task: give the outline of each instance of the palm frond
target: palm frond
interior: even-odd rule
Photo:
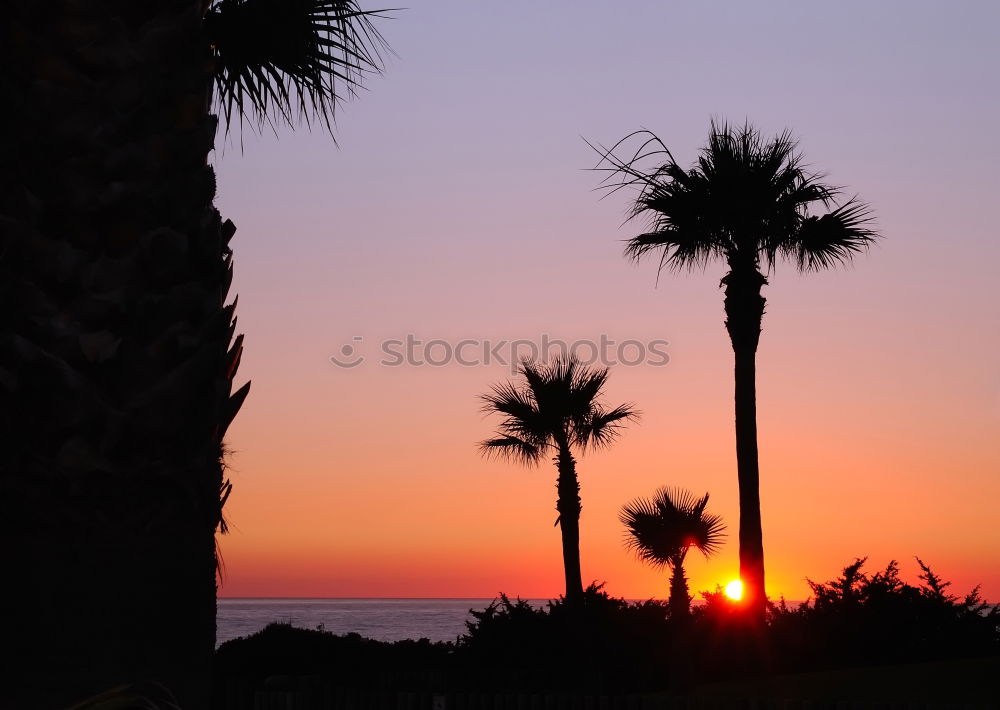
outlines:
[[[665,158],[664,166],[676,164],[668,148],[653,132],[646,129],[640,129],[624,137],[610,148],[593,144],[584,137],[584,141],[589,147],[600,155],[600,159],[592,170],[606,173],[597,189],[608,189],[607,196],[627,187],[638,187],[643,190],[654,181],[655,173],[650,173],[641,167],[644,161],[650,158]],[[639,137],[642,141],[628,158],[619,158],[616,151],[635,137]]]
[[[508,381],[491,386],[491,391],[481,396],[483,403],[483,412],[488,413],[496,412],[519,418],[528,418],[537,415],[537,407],[530,393],[518,388],[515,384]]]
[[[490,392],[481,396],[484,413],[497,413],[503,415],[499,428],[500,433],[531,442],[537,447],[543,447],[549,435],[548,426],[531,395],[530,391],[522,389],[509,381],[492,387]]]
[[[386,10],[362,11],[354,0],[217,0],[209,8],[204,21],[206,37],[215,57],[216,100],[229,132],[234,120],[247,120],[259,129],[266,124],[273,126],[275,120],[293,126],[298,121],[321,124],[332,133],[332,123],[337,105],[357,91],[366,75],[381,72],[387,45],[371,19],[384,17]]]
[[[480,452],[487,457],[496,457],[528,465],[537,464],[541,458],[542,451],[536,444],[514,436],[504,436],[480,442]]]
[[[609,371],[606,367],[597,368],[582,366],[575,366],[572,372],[567,373],[568,396],[572,400],[568,403],[571,410],[577,414],[573,423],[584,425],[599,406],[598,402],[608,379]]]
[[[872,228],[873,218],[868,204],[852,199],[821,217],[811,216],[804,220],[794,240],[785,247],[784,252],[795,261],[801,271],[816,271],[852,261],[853,255],[867,250],[880,235]]]
[[[626,529],[624,541],[626,548],[635,554],[637,558],[657,568],[665,567],[671,565],[680,549],[679,545],[672,544],[661,532],[661,526],[650,501],[643,499],[637,499],[623,507],[619,514],[619,519]]]
[[[661,487],[655,492],[654,501],[660,514],[667,519],[683,520],[689,526],[688,531],[687,546],[696,548],[702,552],[706,558],[717,552],[725,536],[724,527],[721,516],[705,513],[710,495],[706,492],[702,497],[697,497],[685,489],[673,487]]]
[[[601,156],[594,171],[607,173],[597,188],[605,190],[604,198],[626,188],[636,188],[639,192],[628,213],[627,221],[647,217],[650,230],[626,241],[625,256],[637,260],[649,252],[659,250],[661,254],[659,270],[703,267],[718,251],[718,245],[705,230],[701,218],[703,212],[694,205],[701,196],[696,188],[697,174],[687,172],[677,164],[668,148],[654,132],[644,129],[628,135],[609,149],[584,141]],[[628,157],[619,157],[615,152],[634,138],[640,139],[638,147]],[[649,160],[662,162],[647,166]]]
[[[655,491],[653,499],[656,509],[662,512],[677,515],[688,513],[702,512],[708,500],[708,494],[698,497],[686,489],[669,486],[662,486]]]
[[[637,421],[641,413],[630,404],[622,404],[609,411],[605,411],[602,407],[598,406],[594,408],[588,420],[582,426],[577,428],[577,440],[580,445],[594,449],[606,447],[615,441],[627,423]]]

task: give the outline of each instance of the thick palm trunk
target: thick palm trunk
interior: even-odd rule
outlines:
[[[671,619],[679,619],[688,617],[690,612],[690,600],[689,587],[683,567],[683,558],[675,559],[671,564],[671,570],[669,605]]]
[[[735,423],[740,512],[739,539],[740,577],[744,586],[744,602],[751,619],[757,623],[763,623],[765,611],[765,579],[759,489],[759,472],[756,415],[755,361],[765,303],[760,291],[767,282],[754,266],[744,266],[740,268],[735,267],[724,277],[726,324],[734,350],[735,360]]]
[[[4,67],[0,88],[9,101],[0,158],[0,513],[5,581],[0,598],[8,657],[0,697],[0,707],[60,707],[115,685],[150,680],[167,685],[186,710],[206,708],[215,635],[215,539],[224,493],[221,438],[247,390],[229,396],[240,353],[239,339],[232,347],[233,307],[225,305],[232,274],[228,242],[235,229],[213,210],[214,173],[206,163],[216,127],[208,112],[210,56],[201,36],[202,0],[128,0],[24,2],[1,0]]]
[[[561,531],[565,581],[565,596],[568,602],[577,603],[583,599],[583,591],[580,558],[580,546],[579,523],[582,507],[579,494],[580,489],[575,467],[575,461],[568,446],[560,445],[557,460],[558,475],[557,486],[558,496],[556,508],[559,513],[559,526]]]

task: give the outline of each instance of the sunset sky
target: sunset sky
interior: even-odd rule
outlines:
[[[665,597],[667,575],[642,565],[624,549],[617,509],[665,483],[711,494],[710,510],[724,516],[730,536],[711,561],[690,554],[687,568],[693,591],[708,589],[736,577],[738,516],[732,394],[732,352],[723,324],[720,264],[700,273],[656,276],[656,262],[628,263],[621,244],[642,225],[623,223],[628,195],[599,199],[594,154],[582,138],[608,145],[641,126],[654,130],[686,166],[706,139],[710,117],[751,120],[768,134],[791,128],[810,164],[873,205],[884,240],[850,269],[800,276],[790,264],[772,273],[758,363],[758,415],[764,543],[770,596],[805,599],[808,579],[827,580],[857,556],[869,556],[871,569],[898,558],[905,579],[916,582],[916,554],[963,593],[980,582],[986,598],[1000,602],[1000,241],[998,237],[1000,5],[994,2],[631,2],[418,0],[379,25],[397,55],[337,117],[337,146],[323,132],[244,134],[241,154],[238,131],[216,156],[220,210],[240,229],[234,239],[239,328],[247,337],[240,377],[254,381],[250,398],[230,431],[232,495],[226,509],[233,531],[221,541],[226,571],[221,596],[347,597],[552,597],[563,591],[552,465],[529,469],[480,458],[475,443],[491,435],[496,422],[480,414],[477,396],[510,374],[503,365],[381,366],[379,343],[386,339],[592,339],[668,340],[669,364],[613,367],[607,401],[632,401],[644,415],[611,449],[581,457],[583,577],[628,598]],[[367,359],[355,368],[338,368],[329,361],[347,343]]]

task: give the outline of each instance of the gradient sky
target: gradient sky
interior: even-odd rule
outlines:
[[[627,197],[598,198],[594,154],[580,137],[607,144],[642,126],[655,130],[686,165],[705,141],[710,117],[747,118],[769,133],[792,128],[809,163],[874,206],[885,240],[851,269],[801,276],[788,266],[772,274],[758,364],[761,491],[769,594],[798,600],[807,596],[806,578],[826,581],[857,556],[869,556],[873,567],[900,559],[904,579],[916,582],[916,554],[963,592],[980,582],[987,597],[1000,602],[1000,300],[997,296],[1000,93],[996,83],[1000,5],[994,2],[486,2],[419,0],[380,27],[398,55],[338,117],[337,146],[323,133],[248,134],[218,152],[219,208],[240,228],[234,240],[240,330],[248,336],[240,375],[253,380],[251,396],[231,431],[231,533],[221,541],[226,568],[222,596],[268,596],[551,597],[563,591],[552,466],[531,470],[480,458],[474,443],[492,434],[494,422],[479,413],[477,395],[508,375],[501,366],[383,367],[376,363],[383,338],[595,338],[669,340],[669,365],[614,368],[608,401],[633,401],[645,415],[611,450],[581,457],[583,579],[605,581],[608,592],[632,598],[666,597],[667,575],[643,566],[625,551],[616,512],[622,503],[666,483],[712,494],[710,508],[725,517],[731,535],[717,558],[688,557],[693,591],[711,588],[736,576],[738,515],[733,425],[731,349],[723,326],[721,268],[656,280],[655,263],[632,264],[621,258],[621,244],[639,225],[622,225]],[[352,341],[370,360],[352,370],[336,368],[327,358]]]

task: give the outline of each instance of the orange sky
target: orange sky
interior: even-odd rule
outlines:
[[[475,442],[491,433],[491,422],[478,414],[476,395],[506,374],[498,368],[385,368],[367,363],[354,370],[336,370],[320,357],[326,334],[303,335],[277,328],[247,353],[246,368],[252,373],[266,357],[283,364],[279,371],[255,380],[253,398],[233,430],[235,492],[228,509],[235,531],[222,543],[229,574],[222,593],[232,596],[486,596],[502,591],[529,597],[552,596],[561,586],[558,530],[554,529],[554,468],[526,469],[478,458]],[[995,597],[1000,590],[993,504],[998,498],[997,399],[989,396],[989,369],[963,366],[967,352],[990,351],[988,332],[967,329],[964,350],[934,349],[919,330],[896,331],[891,308],[878,313],[861,329],[850,317],[875,298],[863,284],[888,247],[854,270],[810,278],[775,277],[759,360],[759,415],[764,525],[771,594],[803,598],[806,578],[826,579],[856,555],[870,555],[878,565],[895,556],[911,574],[918,554],[963,589],[981,582]],[[631,559],[623,549],[616,511],[622,503],[666,483],[712,493],[712,509],[725,516],[732,536],[720,555],[708,563],[694,556],[688,566],[695,590],[729,580],[737,570],[735,457],[733,451],[730,354],[713,274],[663,281],[659,290],[636,277],[636,314],[613,328],[638,337],[657,331],[640,320],[670,322],[671,362],[665,367],[618,368],[612,375],[608,401],[634,400],[644,416],[612,449],[580,458],[582,488],[584,577],[607,581],[609,591],[631,597],[658,596],[666,592],[666,578]],[[940,336],[949,336],[945,318],[922,312]],[[821,297],[827,290],[843,293],[837,301]]]
[[[625,553],[616,513],[622,503],[666,483],[712,494],[710,508],[724,517],[731,536],[716,559],[689,556],[688,571],[694,591],[729,581],[737,570],[737,516],[730,346],[724,329],[718,269],[655,280],[655,264],[630,265],[621,258],[623,197],[598,201],[592,155],[578,136],[609,143],[641,125],[655,129],[685,164],[705,138],[709,116],[750,117],[767,132],[793,127],[809,161],[874,205],[885,241],[852,269],[802,277],[787,267],[772,276],[758,365],[761,488],[769,594],[802,600],[807,579],[828,580],[856,556],[869,555],[874,568],[896,557],[907,580],[916,581],[916,554],[963,592],[980,582],[987,596],[1000,602],[1000,446],[1000,303],[995,290],[1000,251],[994,215],[1000,98],[982,92],[999,57],[984,29],[996,21],[906,4],[907,12],[872,15],[870,28],[840,27],[850,12],[804,17],[779,13],[745,21],[825,27],[810,37],[810,62],[791,63],[775,48],[752,45],[737,23],[720,29],[718,52],[697,50],[694,29],[712,20],[710,8],[637,7],[629,18],[606,18],[584,9],[565,33],[556,8],[546,8],[527,29],[513,10],[445,3],[405,12],[386,32],[401,58],[340,116],[337,149],[320,133],[249,138],[219,158],[220,207],[234,222],[240,328],[247,336],[241,375],[254,381],[250,398],[231,430],[233,494],[226,509],[234,531],[221,542],[227,570],[222,596],[283,596],[552,597],[562,591],[553,466],[527,469],[479,458],[475,443],[491,434],[493,422],[479,414],[476,396],[507,375],[502,367],[333,367],[327,358],[358,335],[372,356],[381,338],[564,338],[667,339],[671,361],[666,367],[618,367],[611,374],[608,402],[633,401],[644,416],[611,450],[581,457],[583,573],[618,596],[665,597],[668,579]],[[688,70],[667,78],[654,27],[670,26]],[[593,50],[596,39],[638,34],[621,52]],[[524,52],[498,66],[512,36]]]

